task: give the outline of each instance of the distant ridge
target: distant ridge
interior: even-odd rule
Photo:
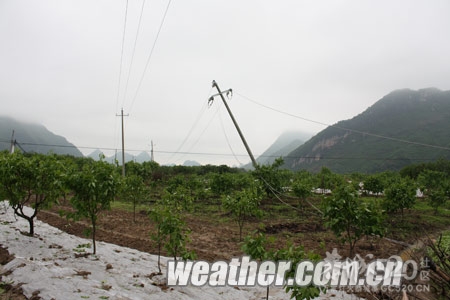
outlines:
[[[312,134],[301,131],[295,131],[291,130],[282,133],[256,160],[258,164],[262,165],[266,165],[271,164],[278,158],[287,156],[291,152],[297,148],[310,138]],[[244,169],[252,169],[253,167],[251,163],[244,165]]]
[[[329,167],[333,172],[344,173],[358,172],[371,173],[389,170],[398,170],[408,164],[445,158],[450,159],[450,151],[442,148],[450,148],[450,91],[444,91],[434,88],[429,88],[416,91],[408,89],[397,90],[392,92],[381,99],[362,113],[349,120],[341,121],[320,132],[305,143],[290,153],[285,160],[285,167],[294,170],[304,169],[312,171],[318,171],[323,167]],[[434,145],[438,147],[427,147],[419,144]],[[411,143],[402,142],[398,140],[410,141]]]
[[[24,152],[33,152],[46,154],[50,152],[57,154],[65,154],[80,157],[84,155],[71,143],[67,141],[64,137],[54,134],[42,125],[33,123],[22,122],[7,116],[0,116],[0,150],[10,150],[12,132],[14,129],[14,137]]]
[[[142,163],[147,161],[151,161],[151,159],[150,155],[146,152],[142,152],[136,156],[125,152],[125,160],[126,162],[133,161],[138,163]],[[114,163],[116,159],[121,165],[122,159],[122,153],[123,152],[119,151],[115,154],[110,156],[105,156],[104,160],[111,163]],[[98,149],[86,156],[95,160],[99,160],[101,155],[104,155],[104,153]]]

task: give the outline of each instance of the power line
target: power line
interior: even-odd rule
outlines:
[[[228,146],[232,154],[236,160],[241,166],[242,164],[242,163],[238,158],[235,153],[233,149],[226,133],[223,122],[221,115],[222,114],[219,114],[219,118],[222,130],[226,140]]]
[[[205,103],[204,103],[201,108],[201,109],[197,115],[197,116],[193,124],[189,130],[186,136],[180,145],[174,153],[169,159],[172,159],[174,155],[178,153],[185,144],[191,135],[194,129],[197,125],[207,108],[209,106]],[[211,92],[212,88],[210,88],[207,95],[209,95]],[[201,137],[199,137],[195,143],[193,144],[196,144],[200,138]],[[202,133],[200,136],[203,134],[203,131]],[[193,145],[192,147],[189,149],[192,149]]]
[[[328,160],[374,160],[397,161],[402,161],[406,160],[415,161],[433,161],[437,158],[410,158],[406,157],[402,158],[374,157],[322,157],[319,159]],[[68,148],[85,149],[113,151],[117,150],[117,148],[109,147],[83,146],[66,145],[50,144],[39,143],[23,142],[16,142],[23,146],[38,146],[49,147]],[[247,154],[236,154],[212,152],[194,152],[182,151],[160,150],[154,150],[155,153],[166,154],[198,155],[211,156],[222,156],[229,157],[233,156],[246,157],[249,155]],[[316,159],[316,156],[283,156],[283,158],[310,159]],[[128,152],[147,152],[147,149],[127,149]],[[258,157],[275,158],[280,157],[273,155],[261,155]],[[9,140],[0,140],[0,143],[3,143],[9,145],[11,141]]]
[[[122,105],[123,108],[125,102],[128,89],[130,76],[132,72],[132,68],[133,66],[136,49],[137,43],[138,38],[141,26],[141,24],[144,8],[146,1],[147,0],[143,0],[140,13],[137,30],[136,32],[134,44],[132,54],[129,70],[127,77],[124,93]]]
[[[325,126],[334,128],[346,131],[348,131],[360,134],[394,141],[408,144],[421,146],[438,149],[445,150],[450,150],[450,148],[448,147],[441,146],[423,143],[406,140],[392,137],[385,136],[357,130],[329,124],[321,122],[306,118],[274,108],[264,104],[258,102],[246,96],[234,91],[238,95],[247,100],[255,104],[260,106],[282,114],[286,115],[306,121],[318,124]]]
[[[126,28],[128,9],[128,0],[126,2],[125,16],[124,19],[123,33],[122,38],[121,55],[120,62],[119,75],[118,84],[116,101],[116,105],[115,109],[117,110],[119,98],[120,98],[120,90],[122,73],[123,59],[124,48],[125,40]]]
[[[130,113],[132,109],[140,89],[147,70],[152,56],[162,28],[164,24],[166,17],[168,11],[172,0],[169,0],[162,19],[156,36],[153,44],[148,57],[146,63],[144,70],[140,79],[135,93],[130,106],[129,111]]]

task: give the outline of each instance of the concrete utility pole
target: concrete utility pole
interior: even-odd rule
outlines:
[[[124,140],[124,116],[130,116],[128,115],[130,114],[124,115],[123,111],[123,107],[121,110],[121,114],[119,115],[116,114],[116,116],[121,116],[122,134],[122,176],[125,177],[125,157]]]
[[[15,150],[15,144],[14,135],[15,131],[13,129],[12,133],[11,142],[10,149],[10,153],[13,154]]]
[[[215,96],[219,95],[221,98],[233,122],[248,153],[251,159],[254,168],[257,169],[258,166],[256,161],[246,141],[244,136],[239,127],[223,95],[223,93],[230,94],[232,94],[232,89],[229,89],[223,92],[220,89],[217,83],[213,79],[212,86],[215,87],[219,93],[214,95],[209,98],[208,103],[212,102],[213,101]]]
[[[151,140],[151,162],[154,162],[154,152],[153,148],[154,148],[153,140]]]

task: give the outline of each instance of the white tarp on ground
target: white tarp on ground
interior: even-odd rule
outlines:
[[[91,252],[91,249],[85,249],[82,245],[91,244],[90,240],[67,234],[45,223],[39,221],[35,222],[36,237],[30,237],[19,232],[28,232],[28,222],[21,218],[15,218],[12,209],[7,207],[7,202],[0,202],[0,244],[15,256],[14,260],[1,267],[0,274],[11,271],[11,275],[3,276],[3,281],[17,283],[23,283],[22,287],[25,295],[30,298],[33,292],[39,291],[39,296],[43,299],[115,299],[256,299],[265,299],[266,287],[212,287],[208,286],[196,287],[192,286],[182,287],[175,287],[164,290],[155,284],[164,279],[157,276],[151,279],[147,276],[157,271],[157,256],[129,248],[102,242],[97,242],[97,255],[93,256],[75,258],[75,254],[85,251]],[[271,287],[270,292],[270,299],[290,299],[289,295],[281,288]],[[326,299],[335,298],[358,299],[353,296],[334,291],[320,297]],[[165,274],[167,258],[162,257],[162,270]]]

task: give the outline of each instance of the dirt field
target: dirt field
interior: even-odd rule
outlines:
[[[225,222],[226,213],[206,214],[195,213],[188,215],[186,220],[191,232],[188,249],[196,252],[198,259],[210,261],[226,260],[243,255],[239,239],[239,229],[236,223],[231,221]],[[252,220],[244,226],[243,236],[257,229],[264,231],[266,235],[274,237],[276,246],[283,247],[289,239],[297,245],[303,245],[306,250],[313,250],[324,256],[327,251],[331,252],[336,247],[342,256],[346,256],[348,252],[347,246],[340,244],[331,232],[323,228],[321,220],[319,216],[311,214],[309,217],[305,217],[294,220],[278,220],[269,216],[261,220]],[[155,254],[157,253],[156,243],[151,240],[150,234],[154,231],[154,227],[146,213],[142,211],[136,214],[136,222],[133,222],[133,212],[115,209],[102,212],[99,218],[99,224],[97,234],[97,240],[116,244]],[[89,227],[87,221],[74,222],[59,216],[58,211],[67,207],[53,207],[50,211],[42,211],[37,215],[39,219],[68,233],[84,237],[85,229]],[[374,238],[370,240],[364,239],[358,242],[355,252],[362,256],[371,253],[378,257],[388,257],[394,254],[398,254],[404,247],[398,244],[382,239]],[[35,228],[37,234],[40,228]]]

